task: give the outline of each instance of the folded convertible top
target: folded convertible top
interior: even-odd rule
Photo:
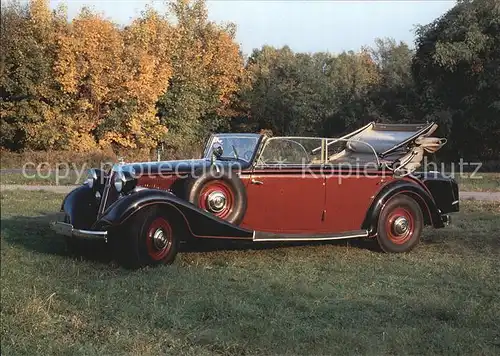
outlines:
[[[410,173],[420,166],[425,152],[433,153],[440,149],[446,142],[446,139],[430,137],[436,130],[438,125],[434,123],[416,124],[382,124],[373,122],[339,139],[334,139],[331,143],[341,140],[346,142],[345,149],[342,151],[329,157],[329,162],[340,163],[346,162],[353,163],[373,162],[374,157],[378,161],[393,169],[403,170]]]

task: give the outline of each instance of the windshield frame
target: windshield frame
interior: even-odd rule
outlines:
[[[260,150],[261,143],[264,136],[259,134],[237,133],[215,133],[210,136],[205,146],[203,153],[203,158],[207,159],[211,159],[212,149],[214,142],[216,138],[238,138],[251,139],[255,140],[255,144],[253,149],[252,156],[247,160],[244,156],[244,152],[236,152],[238,156],[237,158],[233,155],[224,153],[219,160],[224,161],[228,161],[232,160],[237,161],[241,161],[250,164],[255,160],[257,154]]]

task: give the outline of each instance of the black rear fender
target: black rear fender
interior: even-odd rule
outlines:
[[[156,207],[164,212],[166,218],[172,219],[174,223],[184,227],[189,236],[199,238],[219,238],[242,239],[253,239],[253,231],[240,228],[221,219],[168,192],[154,189],[144,189],[118,199],[103,215],[95,225],[102,229],[114,229],[119,227],[134,216],[138,212],[147,207]]]
[[[440,212],[433,199],[425,189],[418,184],[405,180],[399,180],[388,184],[382,188],[375,198],[365,217],[362,228],[368,230],[371,236],[377,232],[377,227],[379,216],[384,205],[392,198],[400,194],[404,194],[414,199],[419,205],[423,213],[425,225],[431,225],[437,228],[444,227]]]
[[[443,213],[458,212],[459,210],[459,191],[457,182],[453,179],[445,176],[443,174],[436,172],[431,172],[427,173],[419,173],[417,176],[430,192],[439,210]]]

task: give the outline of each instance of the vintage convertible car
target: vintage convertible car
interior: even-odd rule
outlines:
[[[52,228],[59,234],[66,235],[69,242],[95,238],[103,239],[109,243],[117,261],[125,266],[132,268],[173,262],[181,241],[198,241],[202,239],[231,239],[258,242],[295,241],[316,241],[359,238],[376,238],[382,250],[388,252],[407,252],[418,243],[424,226],[443,227],[449,222],[449,213],[459,211],[458,187],[455,181],[435,172],[417,172],[425,154],[437,151],[447,141],[431,136],[438,126],[432,123],[403,125],[371,123],[341,138],[289,137],[269,137],[264,135],[228,133],[212,135],[207,142],[201,159],[118,164],[108,171],[92,169],[85,183],[68,194],[64,199],[57,221],[52,222]]]

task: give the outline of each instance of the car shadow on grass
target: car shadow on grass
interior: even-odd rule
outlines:
[[[112,262],[111,255],[107,244],[103,241],[93,240],[86,243],[80,253],[76,254],[68,248],[64,236],[56,235],[50,228],[49,223],[56,217],[52,214],[39,213],[42,215],[33,217],[15,216],[1,219],[1,231],[2,239],[5,243],[21,247],[27,250],[33,251],[44,254],[69,257],[82,258],[92,261],[106,263]]]
[[[54,214],[39,213],[42,214],[34,217],[16,216],[1,218],[1,231],[2,239],[5,243],[21,247],[28,250],[40,253],[68,257],[75,257],[102,263],[112,263],[112,255],[108,244],[103,240],[95,240],[81,241],[78,255],[68,247],[64,236],[58,235],[51,230],[49,224],[55,218]],[[256,243],[249,241],[233,241],[212,239],[189,240],[181,244],[179,252],[192,253],[202,253],[222,251],[261,250],[284,248],[290,248],[298,246],[321,246],[325,245],[338,246],[345,246],[374,251],[380,251],[375,240],[348,240],[305,242]]]
[[[222,251],[260,250],[264,250],[282,248],[288,248],[310,246],[330,246],[351,247],[378,252],[380,249],[374,239],[361,239],[343,240],[323,241],[301,242],[258,242],[235,240],[201,239],[187,241],[181,245],[180,252],[199,253]]]

